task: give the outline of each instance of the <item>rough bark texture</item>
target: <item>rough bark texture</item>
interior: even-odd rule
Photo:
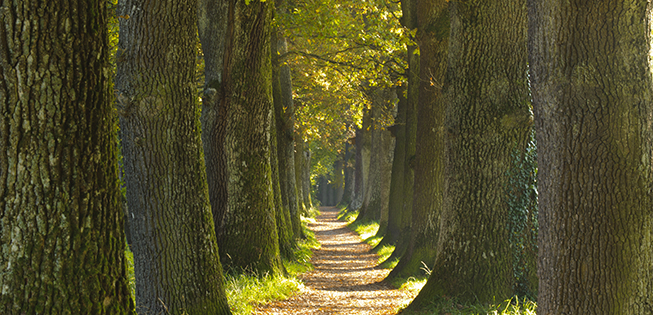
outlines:
[[[280,254],[285,258],[292,259],[296,243],[294,241],[292,224],[288,207],[284,204],[282,194],[282,187],[280,177],[280,168],[278,146],[278,138],[276,122],[276,112],[271,107],[272,114],[270,133],[270,161],[272,172],[272,181],[274,200],[275,212],[275,216]],[[272,43],[276,43],[273,36]]]
[[[147,313],[229,314],[215,236],[201,145],[197,104],[194,86],[197,1],[172,1],[168,2],[133,0],[125,0],[120,2],[118,15],[126,17],[121,19],[116,85],[118,112],[120,116],[128,202],[132,231],[135,268],[137,311]]]
[[[228,206],[227,180],[228,176],[224,144],[226,133],[226,113],[227,107],[223,100],[225,91],[223,86],[224,66],[224,55],[226,40],[229,2],[217,0],[199,0],[198,15],[198,31],[203,51],[205,66],[205,82],[202,100],[202,109],[200,118],[202,129],[202,139],[211,206],[217,239],[222,239],[224,219]]]
[[[297,183],[295,173],[294,148],[294,106],[292,94],[292,82],[291,78],[290,67],[277,57],[287,52],[287,40],[285,37],[277,38],[277,40],[273,45],[275,52],[273,56],[274,78],[274,102],[277,136],[278,156],[280,180],[282,195],[282,199],[284,207],[289,213],[289,217],[293,234],[295,237],[299,237],[302,232],[300,213],[298,204]]]
[[[412,219],[413,198],[414,180],[415,169],[414,165],[416,145],[417,123],[417,105],[419,93],[419,80],[420,56],[415,53],[416,47],[412,45],[407,48],[408,62],[408,75],[407,98],[405,134],[406,137],[405,144],[404,187],[404,196],[401,213],[401,231],[399,239],[396,243],[395,249],[388,260],[393,260],[401,257],[407,248],[410,241],[410,232]],[[402,21],[402,25],[414,30],[417,26],[416,4],[415,0],[405,0],[401,2],[403,16]]]
[[[428,282],[413,302],[411,308],[427,304],[436,296],[453,296],[464,302],[487,303],[506,300],[514,294],[513,286],[514,282],[509,227],[511,183],[509,173],[518,158],[524,155],[530,139],[532,117],[529,107],[529,93],[527,80],[526,19],[525,1],[519,0],[497,2],[488,0],[468,3],[450,2],[451,14],[451,35],[449,49],[448,82],[445,126],[446,130],[445,183],[437,258]]]
[[[125,242],[123,230],[123,215],[118,184],[115,118],[112,114],[108,56],[107,13],[104,1],[0,1],[0,250],[0,314],[119,314],[134,313],[127,283],[124,258]]]
[[[405,152],[405,121],[407,100],[404,94],[406,91],[405,87],[399,87],[397,95],[398,97],[398,110],[394,125],[389,129],[395,139],[395,143],[391,170],[390,187],[389,189],[388,216],[383,233],[377,233],[377,236],[383,236],[382,241],[375,247],[377,248],[388,244],[394,245],[400,237],[401,225],[401,212],[403,207],[404,193],[404,182]],[[383,229],[380,226],[379,230]]]
[[[406,278],[411,276],[424,275],[421,269],[425,263],[429,268],[434,264],[437,251],[437,241],[444,186],[444,102],[442,91],[447,63],[449,28],[449,12],[447,2],[442,0],[416,0],[418,25],[417,41],[420,48],[420,87],[418,101],[418,113],[415,168],[419,171],[415,172],[413,196],[406,196],[413,198],[412,221],[409,244],[399,262],[389,276],[394,277]]]
[[[231,268],[253,271],[263,274],[267,272],[277,273],[282,268],[279,252],[270,157],[270,126],[273,101],[270,35],[273,3],[256,1],[246,4],[244,0],[230,0],[228,41],[225,57],[225,101],[227,105],[227,132],[225,146],[229,176],[228,182],[229,208],[225,218],[224,240],[220,244],[220,251],[223,262]]]
[[[539,244],[540,248],[538,314],[652,314],[653,251],[651,246],[653,209],[652,198],[653,100],[651,58],[651,3],[646,1],[529,1],[530,25],[530,61],[538,146],[540,221]]]

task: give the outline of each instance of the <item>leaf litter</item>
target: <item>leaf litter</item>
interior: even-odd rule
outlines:
[[[396,314],[399,308],[407,305],[415,296],[417,292],[404,289],[395,289],[391,285],[381,282],[391,270],[377,267],[378,256],[371,251],[371,247],[362,241],[358,235],[347,228],[347,223],[337,220],[338,209],[333,207],[321,207],[321,214],[314,223],[309,223],[309,228],[315,232],[315,236],[321,244],[321,248],[315,250],[311,261],[315,269],[300,276],[305,285],[298,294],[284,301],[276,301],[266,305],[260,305],[254,313],[259,315],[286,314],[356,314],[375,315]]]

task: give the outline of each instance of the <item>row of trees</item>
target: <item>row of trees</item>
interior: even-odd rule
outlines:
[[[70,0],[45,4],[38,1],[1,2],[0,77],[0,208],[0,308],[5,313],[134,313],[125,275],[124,214],[120,192],[115,112],[119,118],[128,224],[136,271],[136,309],[142,313],[229,314],[222,282],[222,269],[283,273],[282,256],[291,257],[294,241],[302,235],[298,216],[310,206],[309,161],[315,175],[338,169],[343,203],[360,210],[360,219],[382,219],[383,243],[395,243],[398,264],[389,277],[414,276],[423,262],[433,268],[428,282],[410,308],[419,308],[442,294],[466,301],[489,302],[519,295],[537,296],[541,314],[582,313],[650,314],[652,175],[650,32],[650,4],[636,0],[600,2],[531,0],[449,2],[443,0],[270,2],[230,0],[168,1],[120,0],[116,15],[121,24],[113,87],[106,2]],[[198,32],[204,58],[201,111],[197,98],[195,67]]]
[[[385,154],[372,144],[376,127],[364,117],[356,138],[356,162],[343,153],[344,165],[356,164],[354,172],[333,168],[345,183],[342,204],[361,211],[359,217],[380,219],[383,242],[397,245],[392,258],[401,258],[389,277],[406,277],[417,274],[422,261],[433,270],[427,283],[409,309],[424,307],[437,296],[454,296],[462,301],[483,303],[506,299],[516,294],[538,299],[538,314],[595,313],[650,314],[651,256],[651,123],[650,14],[650,4],[633,1],[592,2],[572,1],[476,1],[402,0],[402,25],[416,31],[413,45],[408,44],[406,85],[393,87],[407,92],[398,94],[398,110],[392,130],[396,140],[389,194],[372,210],[355,197],[374,198],[367,194],[374,189],[346,186],[349,181],[382,187],[386,182],[373,175],[382,163],[370,161],[370,155]],[[387,206],[388,214],[373,212]],[[355,196],[349,200],[347,189]]]
[[[119,22],[119,38],[114,71],[109,54],[110,15],[105,1],[71,1],[44,3],[39,1],[1,2],[1,120],[0,205],[1,209],[0,308],[2,313],[60,313],[91,314],[144,313],[230,314],[223,286],[223,267],[234,272],[285,273],[281,257],[292,259],[296,239],[302,237],[299,216],[311,206],[307,167],[310,154],[294,131],[294,112],[289,68],[276,56],[285,51],[285,40],[273,26],[275,2],[223,0],[179,1],[119,0],[115,15]],[[126,277],[124,225],[133,251],[136,282],[136,305],[132,302]],[[202,47],[205,79],[200,110],[196,87],[196,59],[198,31]],[[124,181],[127,208],[123,208],[120,180]],[[124,174],[119,179],[119,161]],[[110,74],[115,73],[115,86]]]

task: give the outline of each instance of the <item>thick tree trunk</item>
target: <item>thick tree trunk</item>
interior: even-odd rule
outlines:
[[[197,1],[159,1],[125,0],[120,3],[118,15],[126,17],[121,19],[116,82],[118,112],[120,116],[128,202],[132,230],[136,283],[137,311],[150,313],[229,314],[218,256],[203,159],[194,85]]]
[[[386,223],[384,231],[377,232],[377,236],[383,236],[383,240],[376,246],[378,247],[390,244],[394,245],[399,238],[401,229],[401,212],[403,207],[404,197],[404,182],[405,152],[405,122],[407,99],[404,97],[405,87],[398,87],[398,112],[395,120],[395,124],[390,128],[395,140],[390,182],[387,225]]]
[[[407,278],[411,276],[424,276],[421,270],[423,263],[431,267],[435,261],[437,250],[437,241],[444,186],[443,160],[444,156],[444,102],[442,91],[447,62],[449,27],[449,13],[447,2],[443,0],[418,0],[416,3],[417,9],[418,29],[417,40],[420,47],[420,89],[419,93],[415,167],[416,168],[413,197],[412,222],[408,247],[389,277]]]
[[[244,0],[230,0],[228,41],[226,51],[225,88],[226,92],[224,101],[227,105],[227,131],[225,145],[229,175],[228,183],[229,207],[225,219],[224,239],[220,244],[220,253],[223,260],[230,268],[259,272],[259,274],[279,272],[282,268],[279,252],[277,228],[275,220],[275,212],[270,152],[270,127],[273,100],[272,95],[272,72],[270,47],[270,37],[273,3],[256,1],[246,4]]]
[[[273,60],[273,66],[275,70],[274,95],[274,103],[276,120],[280,182],[282,191],[282,199],[284,207],[288,211],[293,234],[295,238],[299,237],[302,231],[297,189],[297,182],[295,174],[294,145],[294,105],[292,95],[292,82],[291,78],[290,67],[277,58],[278,56],[287,52],[287,38],[278,38],[273,46],[276,49]]]
[[[526,26],[526,9],[522,0],[503,1],[499,2],[486,0],[472,3],[451,2],[451,35],[449,49],[448,103],[446,107],[446,129],[445,186],[436,261],[429,280],[410,307],[416,307],[427,304],[436,296],[453,296],[464,302],[487,303],[504,300],[513,296],[515,280],[510,239],[510,195],[514,193],[509,172],[526,152],[531,132],[532,117],[529,107],[529,94],[527,73]]]
[[[227,177],[228,179],[226,155],[224,148],[224,144],[226,133],[226,117],[227,105],[222,101],[225,92],[223,84],[224,68],[224,56],[227,32],[229,4],[227,1],[215,0],[199,0],[198,7],[198,31],[203,51],[205,66],[205,82],[202,100],[202,109],[200,118],[202,129],[202,138],[210,200],[217,239],[221,241],[224,227],[224,219],[228,206]]]
[[[583,1],[529,1],[530,25],[530,61],[538,145],[540,220],[539,246],[540,250],[538,314],[652,314],[653,250],[652,246],[653,176],[652,164],[653,136],[653,89],[651,62],[651,3],[646,1],[612,1],[587,3]]]
[[[277,133],[276,118],[276,114],[273,109],[270,114],[272,115],[270,133],[270,159],[275,210],[275,218],[277,230],[280,254],[287,259],[292,259],[296,245],[293,233],[293,229],[289,210],[287,206],[283,201],[279,158]],[[273,40],[272,43],[277,42]]]
[[[414,165],[416,145],[417,123],[417,105],[420,85],[419,80],[420,58],[415,52],[416,47],[413,45],[409,45],[407,50],[408,60],[408,76],[406,117],[405,132],[406,137],[405,144],[404,187],[404,196],[401,213],[401,230],[399,240],[396,242],[395,249],[388,260],[393,260],[401,257],[409,245],[411,229],[413,201],[414,177],[415,170]],[[416,4],[415,0],[405,0],[401,2],[403,15],[402,24],[411,29],[415,29],[417,26]]]
[[[362,129],[357,128],[355,132],[355,149],[356,147],[355,155],[354,178],[354,186],[352,200],[348,206],[348,210],[358,210],[362,205],[364,185],[363,172],[363,160],[362,156],[363,146],[363,133]]]
[[[0,314],[133,314],[133,305],[127,283],[124,257],[125,243],[120,191],[118,183],[115,117],[112,112],[109,74],[106,5],[104,1],[0,1],[0,132],[0,287]],[[76,10],[60,10],[69,6]]]

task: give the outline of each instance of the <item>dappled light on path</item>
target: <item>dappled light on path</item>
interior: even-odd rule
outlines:
[[[256,314],[395,314],[400,306],[406,306],[416,293],[405,290],[397,290],[384,283],[379,283],[389,273],[389,269],[376,268],[378,256],[370,252],[370,246],[362,242],[357,234],[348,229],[345,222],[338,221],[336,217],[338,209],[331,207],[323,207],[315,223],[310,223],[309,228],[314,231],[317,239],[322,244],[320,249],[316,250],[312,259],[315,270],[300,276],[305,283],[304,289],[297,295],[287,300],[273,303],[259,307]]]

